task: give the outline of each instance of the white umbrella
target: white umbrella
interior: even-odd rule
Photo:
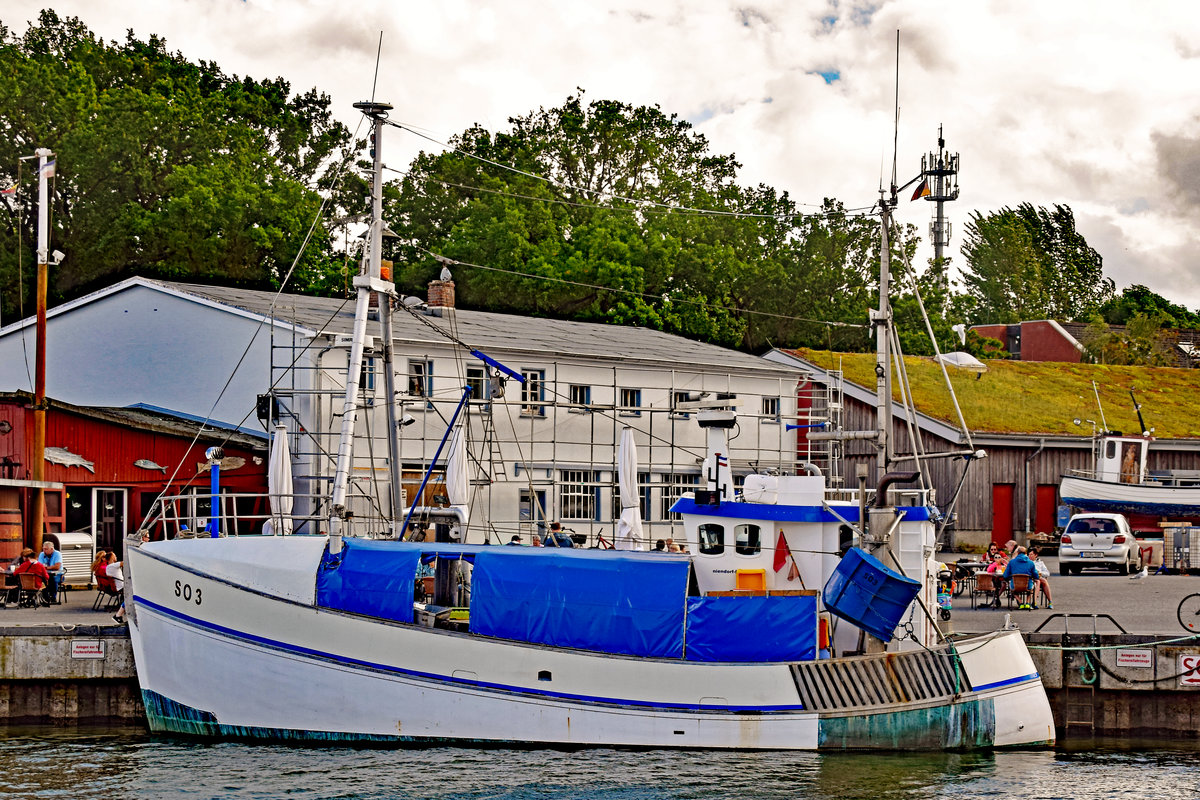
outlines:
[[[446,464],[445,481],[446,490],[450,505],[462,507],[464,514],[464,526],[469,515],[470,493],[470,485],[468,477],[468,466],[463,427],[461,424],[456,427],[452,436],[450,450]]]
[[[981,361],[967,353],[959,351],[940,354],[936,359],[941,362],[950,366],[969,371],[981,373],[988,371],[988,367]]]
[[[293,529],[292,514],[294,492],[289,442],[286,427],[281,424],[276,426],[270,449],[268,476],[268,492],[271,509],[271,525],[275,534],[280,535],[291,534]]]
[[[621,507],[621,515],[617,525],[614,545],[616,549],[628,550],[641,549],[641,542],[643,535],[640,513],[639,492],[637,477],[637,451],[632,428],[627,427],[622,430],[618,453],[618,476]]]

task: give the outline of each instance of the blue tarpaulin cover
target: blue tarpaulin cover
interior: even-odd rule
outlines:
[[[686,558],[640,554],[628,555],[612,551],[557,549],[512,553],[519,548],[499,547],[477,553],[472,581],[471,631],[478,634],[543,644],[619,654],[654,657],[682,658],[685,605],[689,568]]]
[[[421,551],[419,547],[392,542],[345,538],[341,552],[336,557],[327,554],[317,573],[317,606],[405,622],[412,622],[414,580]]]
[[[813,595],[769,597],[688,597],[687,604],[686,658],[691,661],[724,662],[738,661],[749,662],[815,660],[817,648],[817,597]]]

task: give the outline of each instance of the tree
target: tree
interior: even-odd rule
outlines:
[[[322,203],[315,185],[349,141],[348,131],[331,117],[328,98],[312,90],[292,98],[286,81],[228,77],[212,62],[192,64],[155,36],[144,42],[129,34],[124,43],[99,41],[77,18],[60,19],[53,11],[46,11],[19,37],[0,26],[0,179],[17,185],[17,195],[0,230],[0,277],[5,315],[15,312],[22,289],[28,295],[32,276],[36,186],[29,173],[16,174],[17,159],[45,146],[57,155],[51,244],[67,253],[67,259],[51,272],[51,294],[61,299],[133,274],[189,280],[239,282],[265,288],[277,284],[295,260]],[[319,224],[298,265],[302,286],[321,285],[336,268],[325,227]],[[18,266],[26,284],[18,288]],[[18,240],[24,264],[18,265]]]
[[[1171,302],[1142,285],[1132,285],[1100,307],[1099,312],[1104,321],[1113,325],[1126,325],[1137,315],[1158,318],[1164,327],[1190,329],[1200,328],[1200,315],[1192,312],[1182,306]]]
[[[1097,363],[1118,365],[1169,366],[1175,363],[1171,348],[1162,335],[1163,317],[1139,313],[1129,320],[1123,330],[1114,330],[1102,319],[1098,317],[1093,320],[1083,334],[1081,343],[1087,356]]]
[[[965,240],[962,250],[966,263],[963,280],[973,322],[1013,322],[1043,318],[1066,320],[1086,319],[1114,293],[1114,281],[1103,276],[1101,257],[1076,230],[1073,213],[1068,206],[1056,205],[1050,210],[1024,203],[1014,209],[1008,208],[986,215],[975,212],[967,223]]]

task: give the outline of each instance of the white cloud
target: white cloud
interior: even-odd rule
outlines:
[[[654,104],[696,122],[716,153],[737,153],[744,183],[767,182],[808,204],[833,196],[852,206],[870,204],[891,168],[896,28],[901,32],[899,174],[901,182],[916,175],[921,155],[936,146],[937,126],[944,123],[947,146],[962,155],[961,199],[946,208],[956,233],[950,249],[955,258],[968,214],[1026,202],[1074,207],[1080,229],[1105,258],[1106,272],[1122,286],[1137,282],[1193,309],[1200,305],[1200,278],[1192,251],[1200,224],[1200,101],[1193,95],[1200,76],[1200,12],[1189,2],[1076,2],[915,0],[708,2],[613,0],[589,2],[446,0],[436,3],[361,0],[353,4],[304,0],[60,0],[52,5],[60,15],[76,15],[106,40],[157,33],[189,58],[214,60],[229,74],[287,78],[295,91],[315,86],[331,95],[340,119],[357,125],[351,103],[370,96],[380,32],[384,35],[376,96],[397,106],[393,116],[445,138],[477,122],[496,130],[511,116],[559,104],[579,86],[591,97]],[[46,2],[0,0],[0,20],[19,33]],[[388,141],[389,162],[398,167],[429,144],[409,135]],[[925,231],[933,206],[901,200],[898,218]],[[829,84],[816,72],[837,72]]]

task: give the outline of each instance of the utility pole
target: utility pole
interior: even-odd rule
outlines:
[[[935,263],[941,264],[943,257],[943,250],[949,243],[951,235],[951,227],[944,214],[944,203],[958,199],[959,193],[957,175],[959,168],[959,155],[946,152],[942,126],[939,124],[938,150],[922,156],[921,172],[927,183],[928,191],[922,194],[925,200],[936,203],[935,215],[929,229],[930,239],[934,247]]]

